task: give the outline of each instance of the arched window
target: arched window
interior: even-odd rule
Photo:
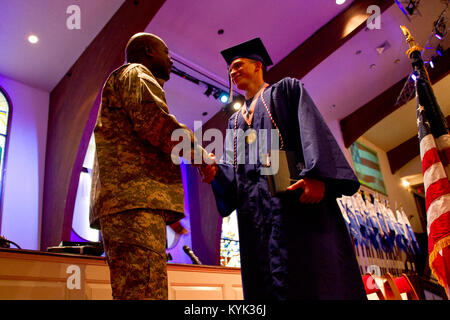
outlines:
[[[3,181],[5,168],[5,158],[8,132],[10,119],[10,105],[6,95],[0,87],[0,204],[2,200]]]

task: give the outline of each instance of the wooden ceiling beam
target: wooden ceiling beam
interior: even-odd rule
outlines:
[[[409,139],[397,146],[387,152],[387,156],[391,170],[392,175],[393,174],[405,165],[410,161],[419,155],[420,155],[420,147],[419,140],[417,134]],[[450,116],[446,117],[447,124],[450,128]]]
[[[116,68],[123,64],[125,58],[124,53],[127,42],[132,35],[145,29],[166,0],[126,0],[86,49],[50,94],[49,117],[48,128],[42,217],[41,224],[41,250],[45,250],[50,246],[58,245],[61,240],[70,240],[74,204],[82,165],[97,114],[102,86],[110,73]]]

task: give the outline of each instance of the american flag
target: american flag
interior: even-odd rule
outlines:
[[[418,133],[420,144],[420,153],[424,178],[425,198],[427,217],[427,224],[429,263],[431,270],[449,295],[450,265],[450,184],[449,180],[450,174],[450,137],[445,119],[435,97],[419,50],[411,51],[410,57],[413,62],[414,70],[417,107],[417,117]]]

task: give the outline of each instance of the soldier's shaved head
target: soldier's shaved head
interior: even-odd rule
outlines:
[[[126,46],[126,57],[128,63],[138,63],[143,65],[149,69],[157,78],[167,81],[170,77],[170,70],[173,62],[170,58],[168,49],[164,41],[159,37],[153,34],[147,33],[137,33],[131,37]]]
[[[126,49],[126,55],[127,61],[132,63],[137,62],[145,55],[145,50],[146,48],[150,49],[162,43],[165,45],[164,41],[159,37],[153,34],[141,32],[136,34],[131,37],[127,44]]]

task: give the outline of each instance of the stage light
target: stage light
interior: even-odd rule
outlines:
[[[443,35],[438,31],[435,32],[435,37],[440,40],[444,39],[443,38]]]
[[[28,37],[28,41],[33,44],[36,44],[39,40],[39,38],[35,35],[31,35]]]
[[[336,0],[336,4],[340,5],[344,4],[346,0]]]
[[[410,183],[406,180],[402,179],[402,184],[404,188],[408,189],[410,185]]]
[[[417,75],[415,72],[411,74],[411,77],[413,81],[416,81],[417,79]]]
[[[420,1],[421,0],[410,0],[406,8],[405,7],[406,11],[410,14],[408,15],[413,15],[415,10],[417,7]]]
[[[219,97],[219,99],[222,103],[226,104],[228,102],[229,98],[228,94],[224,92],[222,92]]]
[[[435,67],[434,57],[433,56],[429,62],[430,67],[433,68]]]
[[[444,55],[443,54],[443,47],[442,49],[441,45],[438,45],[436,49],[436,53],[440,56]]]
[[[447,29],[446,24],[444,20],[444,16],[441,15],[434,23],[434,29],[433,29],[435,37],[439,40],[442,40],[445,36],[447,33]]]
[[[238,110],[241,108],[242,104],[239,102],[235,102],[233,105],[233,109],[237,111]]]
[[[208,86],[205,92],[203,93],[208,97],[212,94],[213,90],[213,88],[209,86]]]

